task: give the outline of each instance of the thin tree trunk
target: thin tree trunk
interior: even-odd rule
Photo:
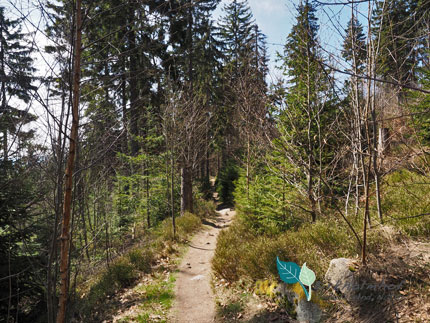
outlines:
[[[11,241],[10,236],[9,234],[8,249],[8,282],[9,288],[8,303],[7,318],[7,322],[10,322],[10,315],[12,300],[12,282],[11,263],[10,251],[11,249]]]
[[[76,185],[77,187],[78,206],[80,217],[81,215],[82,227],[82,232],[84,240],[85,246],[85,253],[87,257],[87,260],[90,261],[90,259],[88,247],[88,238],[86,225],[85,212],[85,191],[83,187],[84,186],[83,182],[83,178],[81,175],[77,175],[79,176],[75,179],[77,183]],[[77,145],[76,154],[76,166],[79,170],[80,164],[80,152],[79,145]],[[81,174],[81,172],[78,173]]]
[[[208,179],[209,181],[210,179],[210,163],[209,148],[207,148],[206,153],[206,175]],[[207,147],[209,146],[208,144]]]
[[[249,202],[249,195],[250,177],[250,142],[249,135],[248,133],[247,140],[247,159],[246,170],[247,188],[247,199]]]
[[[122,145],[123,153],[126,154],[128,153],[128,146],[127,125],[127,94],[126,87],[127,89],[126,78],[126,68],[125,59],[123,56],[121,59],[121,63],[123,70],[121,80],[121,89],[122,101],[121,99],[122,113],[123,132]]]
[[[362,254],[362,264],[365,265],[366,263],[366,255],[367,235],[367,224],[369,216],[369,177],[371,166],[371,157],[369,157],[369,162],[368,169],[365,176],[367,177],[365,189],[364,195],[365,193],[365,213],[363,219],[363,235]]]
[[[172,219],[173,235],[174,240],[176,237],[176,225],[175,221],[174,202],[174,155],[173,148],[172,146],[171,153],[171,197],[170,195],[171,201],[171,215]]]
[[[106,258],[106,265],[108,269],[109,267],[110,259],[110,255],[109,248],[110,250],[109,232],[109,224],[108,219],[105,212],[103,212],[105,216],[103,217],[105,217],[104,222],[105,220],[105,240]]]
[[[138,100],[139,92],[138,88],[137,67],[139,62],[138,55],[136,48],[136,34],[134,30],[134,23],[135,17],[134,10],[134,6],[131,6],[129,14],[129,19],[128,23],[130,27],[128,34],[128,38],[130,55],[130,71],[129,75],[130,95],[130,102],[129,117],[131,137],[130,140],[130,148],[132,156],[136,156],[138,152],[139,148],[137,140],[138,132],[138,123],[139,117]]]
[[[306,76],[307,80],[306,84],[307,88],[306,106],[308,117],[307,140],[308,138],[308,177],[307,190],[308,198],[311,204],[311,212],[312,222],[316,221],[317,214],[316,207],[316,202],[313,195],[313,186],[314,176],[312,168],[314,159],[313,156],[314,153],[313,138],[311,138],[311,132],[313,115],[312,111],[311,102],[311,91],[310,86],[311,82],[310,77],[310,51],[309,44],[307,44],[307,71]]]
[[[146,180],[145,184],[146,188],[146,205],[147,221],[147,225],[149,229],[151,225],[150,214],[150,209],[149,205],[150,195],[150,191],[149,174],[149,170],[148,163],[147,161],[145,166]]]
[[[368,163],[367,171],[365,171],[363,152],[362,155],[362,159],[364,175],[365,185],[365,211],[363,221],[363,234],[362,257],[362,264],[365,265],[366,263],[366,255],[367,233],[367,221],[369,222],[369,226],[371,225],[370,221],[369,206],[369,187],[370,173],[372,162],[372,157],[373,155],[370,150],[372,149],[371,144],[369,122],[369,110],[371,103],[371,69],[372,59],[371,54],[372,50],[371,27],[371,4],[369,1],[368,8],[368,33],[367,70],[366,72],[368,77],[367,84],[367,91],[365,113],[365,126],[367,142],[368,158],[369,158]]]
[[[371,108],[371,113],[373,129],[373,171],[374,173],[376,190],[375,191],[377,203],[377,209],[379,218],[381,223],[383,223],[383,217],[381,205],[380,179],[378,165],[378,161],[379,155],[378,150],[377,130],[376,107],[376,85],[373,81],[373,92]],[[381,25],[379,31],[378,39],[378,43],[376,47],[372,45],[371,60],[371,78],[374,78],[376,73],[376,57],[378,57],[381,34]],[[385,6],[385,1],[384,3],[382,13],[384,16]],[[373,44],[374,39],[371,39],[371,44]]]
[[[189,212],[191,213],[193,212],[192,189],[192,173],[190,167],[187,165],[185,165],[181,167],[181,214],[182,216],[185,212]]]
[[[351,6],[351,21],[353,22],[351,25],[351,34],[353,62],[353,66],[354,76],[352,76],[352,90],[353,98],[352,102],[354,115],[352,136],[353,155],[355,174],[355,216],[357,216],[359,211],[360,187],[360,161],[362,161],[358,156],[363,157],[363,154],[361,142],[362,141],[361,134],[361,117],[359,97],[358,82],[356,75],[358,75],[358,66],[355,48],[356,48],[355,41],[356,31],[354,30],[355,14],[355,8],[354,1],[352,1]],[[364,162],[363,165],[363,179],[364,177]],[[365,179],[362,184],[366,185]]]
[[[8,151],[7,132],[6,117],[7,111],[6,90],[5,61],[4,52],[5,52],[4,48],[4,43],[2,40],[0,43],[1,48],[0,49],[0,57],[1,73],[0,75],[2,80],[1,83],[1,112],[0,117],[1,117],[0,121],[5,122],[2,124],[3,128],[3,135],[3,148],[4,154],[3,158],[5,163],[5,165],[8,160]],[[0,25],[0,36],[3,37],[3,25]]]
[[[76,145],[78,138],[79,114],[79,97],[81,58],[81,31],[82,25],[81,0],[76,0],[76,28],[74,64],[73,96],[72,121],[69,152],[65,174],[65,183],[64,204],[61,239],[61,249],[60,270],[61,280],[60,291],[59,308],[57,318],[57,323],[64,323],[66,319],[66,311],[68,296],[69,259],[70,235],[71,201],[72,197],[73,177],[74,165],[76,149]]]

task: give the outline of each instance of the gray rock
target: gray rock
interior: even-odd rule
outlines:
[[[335,290],[339,292],[344,296],[347,301],[351,301],[354,300],[356,292],[356,287],[359,282],[353,271],[349,270],[352,264],[352,259],[343,258],[331,259],[329,267],[325,275],[325,279]]]
[[[298,322],[309,323],[316,323],[320,322],[322,315],[322,311],[319,305],[312,301],[308,301],[304,298],[294,292],[294,290],[290,288],[291,286],[282,282],[278,284],[275,290],[275,294],[282,298],[286,297],[289,303],[294,307],[294,311]]]
[[[297,316],[297,320],[300,322],[304,322],[315,323],[319,322],[321,320],[322,312],[321,308],[315,303],[311,301],[307,301],[306,299],[299,299],[298,302],[296,309]]]

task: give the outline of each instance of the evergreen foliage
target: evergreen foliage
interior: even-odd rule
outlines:
[[[70,233],[70,264],[65,277],[69,276],[69,319],[96,320],[91,313],[93,307],[103,306],[105,299],[152,271],[157,257],[165,258],[200,226],[204,217],[212,217],[216,206],[212,198],[215,189],[223,205],[237,209],[237,219],[229,231],[222,231],[213,264],[217,274],[228,280],[274,278],[276,256],[302,263],[306,261],[321,277],[330,258],[355,256],[361,243],[372,251],[384,241],[375,232],[374,200],[371,193],[381,173],[382,207],[389,223],[407,235],[422,237],[429,234],[428,205],[425,188],[430,165],[427,160],[430,139],[429,96],[430,81],[429,38],[430,17],[427,0],[378,0],[367,26],[359,13],[360,4],[352,4],[352,17],[343,29],[343,47],[333,54],[323,47],[317,9],[324,4],[309,0],[300,1],[292,29],[278,58],[284,78],[274,81],[269,76],[268,40],[254,19],[248,0],[225,1],[220,20],[214,21],[213,14],[221,0],[83,1],[84,24],[76,27],[75,2],[60,0],[40,4],[45,37],[49,40],[42,57],[50,64],[46,77],[35,77],[34,59],[40,44],[30,43],[21,26],[28,17],[13,20],[7,17],[7,10],[0,6],[0,238],[0,317],[12,322],[27,321],[54,323],[58,299],[59,267],[60,230],[62,223],[65,169],[68,154],[76,154],[72,193]],[[79,90],[81,121],[76,151],[68,151],[72,101],[73,59],[82,50]],[[362,209],[368,211],[372,230],[366,243],[355,232],[365,233]],[[382,128],[391,130],[386,150],[378,146],[376,134]],[[82,49],[73,48],[76,32],[83,33]],[[37,124],[29,108],[42,117]],[[344,66],[347,77],[335,72]]]
[[[32,83],[34,79],[33,74],[35,71],[31,55],[34,50],[31,45],[27,43],[26,36],[21,30],[21,20],[10,20],[5,15],[5,8],[0,6],[0,110],[0,130],[2,134],[2,150],[4,162],[8,160],[14,142],[18,143],[18,149],[23,149],[26,143],[33,135],[33,131],[23,131],[22,126],[35,120],[35,117],[26,110],[20,109],[9,104],[17,99],[25,103],[29,103],[31,96],[31,92],[36,89]],[[12,143],[8,142],[11,137]]]
[[[315,13],[315,7],[307,1],[299,5],[298,10],[297,21],[288,37],[282,58],[282,67],[285,74],[288,78],[288,86],[283,98],[284,104],[279,113],[276,127],[279,135],[273,142],[275,148],[275,165],[284,180],[293,186],[308,199],[308,210],[314,222],[320,210],[316,205],[321,203],[322,189],[321,177],[326,174],[331,161],[334,156],[331,150],[331,143],[335,140],[332,128],[332,121],[336,119],[336,103],[330,79],[321,62],[324,60],[317,43],[318,22]]]

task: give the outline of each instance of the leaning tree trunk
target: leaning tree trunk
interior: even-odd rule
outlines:
[[[57,319],[57,323],[64,323],[66,318],[66,309],[68,298],[69,259],[70,237],[70,225],[72,197],[73,176],[76,148],[78,137],[79,115],[79,91],[80,75],[81,53],[81,28],[82,23],[81,0],[76,0],[76,29],[74,62],[73,81],[73,96],[72,119],[72,124],[70,138],[69,154],[65,174],[65,183],[64,204],[62,224],[60,263],[60,271],[61,279],[59,305]]]

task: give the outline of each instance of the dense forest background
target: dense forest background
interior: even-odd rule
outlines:
[[[430,2],[426,0],[383,0],[326,2],[306,0],[297,2],[294,23],[277,55],[277,66],[283,78],[269,78],[269,60],[266,38],[255,21],[246,0],[234,0],[220,4],[220,0],[81,0],[39,1],[30,8],[40,17],[41,25],[32,27],[49,41],[42,45],[33,34],[23,33],[22,23],[29,23],[28,15],[13,0],[0,10],[0,322],[62,322],[68,318],[83,318],[104,297],[106,288],[115,288],[114,277],[120,277],[118,285],[130,283],[134,276],[126,264],[116,261],[138,241],[142,248],[128,257],[146,271],[154,250],[182,236],[186,221],[193,221],[193,214],[201,216],[211,208],[213,178],[222,203],[238,209],[237,225],[221,236],[213,266],[218,274],[231,282],[245,276],[257,279],[276,273],[275,255],[291,259],[305,258],[321,276],[325,260],[334,255],[360,254],[365,264],[368,251],[383,243],[377,234],[368,233],[370,228],[389,224],[414,237],[425,237],[430,234],[429,204],[430,85]],[[347,26],[332,25],[343,38],[342,48],[335,50],[321,44],[318,11],[335,7],[350,18]],[[110,272],[105,281],[87,279],[101,272]],[[221,17],[215,21],[212,14],[218,5],[223,5]],[[324,256],[317,253],[318,248],[325,248]],[[256,262],[250,250],[261,257]]]

